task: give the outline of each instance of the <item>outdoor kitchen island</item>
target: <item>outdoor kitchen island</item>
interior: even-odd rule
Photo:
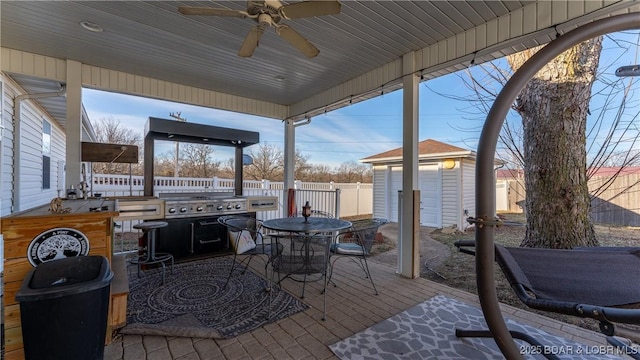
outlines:
[[[0,227],[3,233],[5,245],[4,254],[5,261],[4,270],[5,357],[7,360],[24,359],[20,310],[20,306],[15,297],[29,271],[39,264],[49,260],[71,256],[92,255],[100,255],[106,257],[112,265],[112,247],[111,249],[113,220],[118,214],[115,210],[115,204],[113,200],[99,198],[93,199],[62,200],[60,207],[65,213],[51,213],[49,204],[16,213],[1,219]],[[117,314],[111,314],[107,328],[107,342],[110,341],[112,316]],[[110,311],[113,304],[110,300]]]

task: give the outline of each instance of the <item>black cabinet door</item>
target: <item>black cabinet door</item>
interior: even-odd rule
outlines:
[[[157,251],[171,253],[176,258],[188,256],[193,254],[191,243],[192,225],[188,219],[167,219],[168,226],[163,228],[158,229],[157,240]]]
[[[216,218],[208,218],[204,219],[195,219],[193,222],[193,237],[194,251],[199,254],[206,253],[212,253],[224,251],[227,247],[227,231],[226,227],[218,223]]]

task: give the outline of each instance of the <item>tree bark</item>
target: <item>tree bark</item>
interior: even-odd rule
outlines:
[[[516,100],[515,107],[522,117],[523,126],[524,170],[526,193],[525,208],[527,220],[526,235],[520,246],[569,249],[578,246],[598,246],[590,216],[590,202],[587,181],[586,148],[586,122],[592,86],[595,78],[603,40],[599,37],[575,46],[553,60],[543,68],[529,81]],[[508,56],[508,63],[516,71],[538,49],[532,49]]]

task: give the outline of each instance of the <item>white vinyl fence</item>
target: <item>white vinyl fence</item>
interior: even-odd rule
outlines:
[[[312,183],[296,181],[294,185],[296,190],[295,201],[298,211],[307,200],[313,209],[330,213],[337,217],[345,217],[372,214],[372,208],[373,188],[372,184],[326,183]],[[154,195],[157,196],[161,193],[180,192],[234,192],[234,179],[207,178],[189,178],[155,177],[154,182]],[[142,196],[144,184],[142,176],[94,174],[91,178],[90,185],[90,194],[94,195],[100,193],[102,197],[113,196]],[[263,220],[287,216],[287,208],[284,199],[285,190],[283,182],[259,181],[243,181],[243,188],[242,195],[247,196],[277,196],[279,205],[277,211],[261,211],[256,214],[257,218]],[[141,235],[131,227],[141,221],[137,220],[116,221],[114,232],[114,253],[138,251],[137,238]]]
[[[373,188],[372,184],[352,183],[316,183],[295,181],[294,186],[296,190],[296,203],[299,209],[308,200],[314,209],[329,212],[337,216],[344,217],[371,214],[372,210]],[[211,178],[155,177],[154,182],[155,197],[160,193],[181,192],[198,192],[213,191],[230,192],[234,191],[234,179]],[[92,174],[90,190],[91,194],[99,193],[103,196],[143,196],[143,176]],[[265,214],[268,218],[285,216],[286,208],[284,201],[284,183],[265,180],[260,181],[244,180],[243,185],[243,196],[277,196],[279,200],[279,213]]]

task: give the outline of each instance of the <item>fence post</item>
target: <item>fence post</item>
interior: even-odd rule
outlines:
[[[360,182],[357,182],[356,185],[356,211],[359,216],[360,214],[360,190],[361,192],[360,186]]]
[[[335,212],[335,216],[336,218],[340,218],[340,201],[341,189],[337,188],[335,192],[336,193],[335,208],[336,208]]]

